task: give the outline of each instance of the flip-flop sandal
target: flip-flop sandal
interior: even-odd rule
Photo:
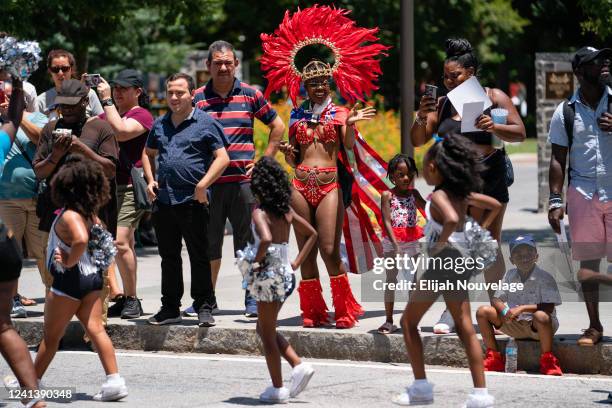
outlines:
[[[28,298],[22,295],[19,295],[21,304],[24,306],[33,306],[37,305],[37,302],[33,299]]]
[[[377,332],[380,334],[390,334],[398,330],[398,327],[393,324],[389,322],[386,322],[378,328]]]

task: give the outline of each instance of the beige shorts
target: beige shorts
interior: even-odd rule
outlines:
[[[516,339],[528,339],[539,340],[539,334],[532,326],[532,322],[525,320],[511,320],[511,321],[503,323],[499,330],[505,334]],[[553,317],[552,321],[553,331],[553,335],[557,331],[559,325],[557,319]]]
[[[137,228],[140,220],[143,216],[146,210],[138,210],[136,209],[133,186],[119,185],[117,187],[118,219],[117,226],[124,227]]]
[[[21,248],[22,240],[25,241],[28,257],[36,259],[39,267],[39,271],[43,283],[47,289],[51,286],[53,279],[45,266],[46,250],[48,233],[38,230],[39,220],[36,214],[36,199],[13,199],[9,200],[0,200],[0,217],[4,222],[13,232],[17,243]]]

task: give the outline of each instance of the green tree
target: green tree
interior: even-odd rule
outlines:
[[[600,38],[609,40],[612,36],[612,0],[579,0],[579,4],[583,10],[587,19],[581,23],[581,27],[586,31],[594,33]]]
[[[91,61],[96,69],[102,66],[133,66],[146,70],[152,69],[168,72],[176,69],[181,63],[185,53],[194,46],[186,27],[214,30],[218,21],[223,19],[222,11],[224,0],[181,0],[170,2],[158,0],[115,0],[111,1],[77,0],[68,2],[57,0],[6,0],[2,12],[5,29],[18,37],[39,40],[44,54],[49,48],[60,47],[67,48],[73,52],[77,61],[77,70],[81,72],[89,71]]]

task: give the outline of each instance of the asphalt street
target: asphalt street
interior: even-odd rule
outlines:
[[[130,394],[126,399],[112,406],[135,407],[230,407],[261,405],[257,396],[270,383],[263,358],[222,355],[204,355],[117,351],[120,372],[126,379]],[[315,367],[316,372],[308,388],[295,399],[291,400],[290,406],[309,407],[391,407],[390,399],[413,380],[409,365],[372,363],[332,360],[309,360]],[[534,374],[487,373],[488,390],[496,397],[496,406],[521,408],[596,407],[609,406],[608,394],[612,389],[612,378],[600,376],[581,376],[547,377]],[[77,393],[72,401],[50,401],[48,407],[95,407],[104,404],[91,400],[103,381],[103,371],[96,354],[85,351],[66,351],[58,353],[43,380],[46,387],[74,387]],[[460,407],[471,388],[469,370],[443,367],[428,367],[428,378],[434,383],[435,407]],[[288,383],[290,367],[283,363],[284,380]],[[0,372],[7,373],[6,363],[2,360],[0,364]]]

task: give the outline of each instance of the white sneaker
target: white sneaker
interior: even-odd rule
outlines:
[[[406,389],[406,391],[396,396],[392,400],[392,402],[398,405],[425,405],[432,404],[434,400],[433,395],[433,384],[428,382],[424,384],[413,384]]]
[[[455,324],[451,314],[446,308],[441,316],[439,320],[434,326],[433,330],[434,334],[447,334],[455,332]]]
[[[260,396],[260,400],[264,402],[277,403],[287,403],[289,399],[290,395],[289,390],[285,387],[276,388],[273,386],[268,386]]]
[[[290,393],[290,397],[295,397],[305,389],[314,373],[314,369],[310,364],[306,363],[301,363],[293,368],[291,378]]]
[[[7,388],[20,388],[20,384],[16,377],[12,375],[6,375],[3,379],[4,387]]]
[[[108,380],[102,385],[100,392],[93,396],[94,401],[116,401],[122,399],[128,395],[128,391],[123,378],[119,377],[118,379]]]
[[[494,397],[489,394],[472,394],[474,393],[468,395],[468,398],[466,402],[463,406],[465,408],[489,408],[494,406]]]

